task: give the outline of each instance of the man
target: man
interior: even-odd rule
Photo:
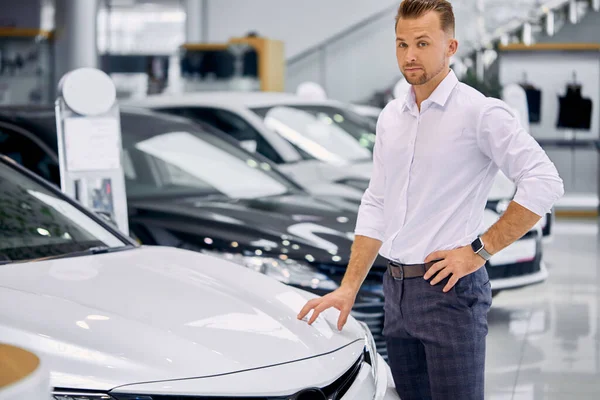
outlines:
[[[359,289],[378,253],[390,261],[384,280],[385,308],[384,334],[387,340],[389,360],[397,390],[402,400],[448,399],[481,400],[484,396],[485,341],[488,332],[487,313],[491,304],[491,291],[485,261],[526,234],[564,193],[563,184],[554,165],[534,139],[522,128],[511,109],[500,100],[488,98],[458,81],[448,63],[459,47],[454,35],[454,16],[450,2],[443,0],[403,0],[396,16],[396,50],[399,67],[412,88],[406,98],[393,100],[382,112],[378,121],[372,178],[361,202],[349,266],[339,289],[323,297],[309,301],[297,316],[301,320],[314,310],[308,322],[312,324],[322,311],[332,307],[340,310],[338,329],[343,329]],[[500,219],[482,237],[484,208],[493,180],[500,168],[518,187],[514,200]]]

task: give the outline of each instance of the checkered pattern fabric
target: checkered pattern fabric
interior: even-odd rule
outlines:
[[[397,281],[387,273],[384,278],[385,308],[384,334],[387,341],[389,361],[398,393],[402,400],[446,400],[450,399],[471,400],[484,400],[485,341],[488,331],[487,316],[492,300],[489,279],[486,269],[482,268],[477,271],[460,279],[453,289],[446,294],[442,290],[448,280],[446,278],[433,287],[421,277]]]

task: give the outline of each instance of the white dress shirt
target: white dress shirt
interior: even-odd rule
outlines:
[[[455,249],[469,244],[484,232],[483,218],[486,201],[496,175],[500,170],[518,186],[513,200],[541,217],[550,211],[556,201],[564,194],[563,183],[554,165],[533,137],[523,129],[515,115],[503,101],[486,97],[471,87],[459,82],[452,70],[419,109],[412,89],[405,99],[396,99],[387,105],[378,118],[373,171],[368,189],[364,193],[358,215],[355,234],[382,240],[381,256],[405,264],[423,263],[426,257],[434,251]]]

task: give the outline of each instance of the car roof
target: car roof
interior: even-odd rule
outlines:
[[[230,108],[234,107],[241,108],[253,108],[270,107],[280,105],[320,105],[339,106],[343,104],[333,100],[316,100],[304,98],[290,93],[272,92],[255,92],[224,91],[220,92],[203,92],[172,94],[151,95],[143,98],[123,101],[123,104],[134,105],[153,108],[183,106],[218,106]]]
[[[55,110],[54,106],[48,105],[24,105],[22,106],[0,106],[0,122],[2,122],[15,125],[33,132],[46,144],[54,148],[57,144],[55,114]],[[145,108],[128,106],[119,106],[121,125],[128,119],[143,116],[149,117],[157,124],[173,123],[174,124],[191,124],[200,127],[205,130],[209,130],[215,135],[226,141],[237,143],[227,135],[208,125],[199,121],[194,121],[184,117],[162,113]]]
[[[15,120],[24,121],[49,118],[55,119],[55,107],[51,105],[20,105],[16,106],[0,106],[0,119],[7,120]],[[139,115],[144,115],[151,116],[165,120],[169,120],[175,122],[185,122],[190,123],[191,121],[186,118],[174,115],[156,112],[146,108],[129,105],[120,105],[119,110],[122,115],[130,115],[134,116]]]

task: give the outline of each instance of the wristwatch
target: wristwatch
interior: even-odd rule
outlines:
[[[475,253],[480,255],[485,261],[488,261],[492,256],[490,253],[485,250],[485,246],[484,243],[480,237],[476,238],[471,244],[472,249]]]

